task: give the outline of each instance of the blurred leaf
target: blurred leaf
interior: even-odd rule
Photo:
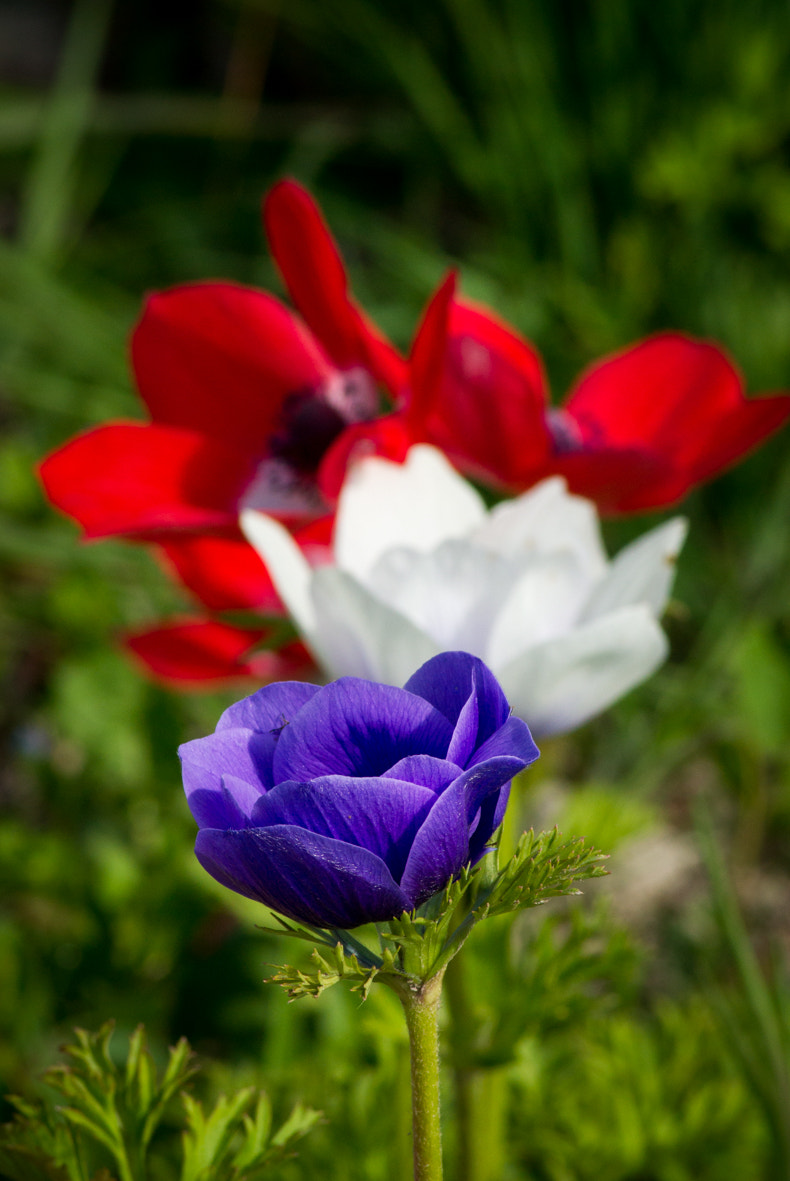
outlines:
[[[633,796],[628,796],[620,788],[588,783],[567,796],[561,804],[557,820],[558,826],[564,831],[583,834],[586,840],[598,847],[613,850],[625,840],[656,826],[659,820],[659,813],[655,806]]]
[[[773,1139],[773,1165],[776,1178],[790,1178],[790,990],[786,979],[770,980],[763,971],[753,948],[740,912],[737,899],[707,813],[699,806],[696,813],[698,839],[711,884],[715,916],[733,960],[743,995],[734,1002],[722,989],[714,987],[711,991],[733,1052],[763,1109]]]
[[[741,630],[732,654],[732,666],[737,679],[735,686],[737,714],[746,737],[760,751],[777,756],[786,750],[790,736],[790,667],[787,656],[765,621],[754,621]]]
[[[57,80],[52,93],[37,152],[28,180],[22,208],[20,236],[23,247],[32,255],[41,258],[49,258],[61,247],[69,216],[74,168],[89,114],[93,85],[100,64],[105,36],[113,5],[112,0],[75,0]]]

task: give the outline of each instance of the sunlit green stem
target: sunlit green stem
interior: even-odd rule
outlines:
[[[411,1063],[413,1153],[414,1168],[414,1181],[443,1181],[440,1112],[440,1060],[438,1026],[438,1016],[443,976],[439,973],[415,990],[405,989],[399,994],[405,1013],[409,1036]]]

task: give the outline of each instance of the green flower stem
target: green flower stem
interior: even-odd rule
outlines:
[[[417,990],[403,989],[398,992],[404,1009],[409,1036],[411,1061],[413,1155],[414,1165],[414,1181],[443,1181],[440,1112],[440,1061],[438,1027],[438,1016],[443,974],[438,974],[422,984]]]
[[[459,1140],[458,1181],[501,1181],[507,1162],[507,1145],[505,1133],[508,1095],[506,1070],[501,1067],[487,1067],[482,1069],[465,1071],[460,1081],[461,1093],[459,1099],[466,1105],[467,1123],[459,1108]]]
[[[448,965],[446,976],[446,994],[450,1016],[449,1039],[453,1070],[453,1081],[457,1118],[457,1181],[498,1181],[504,1168],[506,1157],[505,1134],[507,1094],[504,1071],[490,1067],[475,1067],[474,1060],[478,1029],[469,999],[466,981],[466,963],[460,955]]]

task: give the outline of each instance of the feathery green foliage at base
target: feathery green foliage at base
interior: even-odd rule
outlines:
[[[114,1027],[109,1022],[95,1034],[76,1029],[77,1043],[64,1047],[70,1064],[49,1068],[43,1080],[66,1103],[35,1102],[14,1098],[18,1114],[14,1122],[0,1129],[0,1170],[14,1181],[84,1181],[86,1174],[100,1179],[115,1175],[122,1181],[141,1181],[152,1174],[187,1181],[254,1181],[320,1119],[320,1114],[298,1104],[280,1129],[272,1131],[272,1105],[266,1094],[251,1087],[239,1089],[230,1100],[221,1094],[210,1112],[204,1114],[202,1104],[182,1089],[199,1070],[185,1038],[169,1054],[166,1067],[160,1078],[146,1044],[142,1026],[131,1035],[125,1062],[117,1065],[109,1050]],[[181,1166],[169,1143],[152,1148],[153,1135],[172,1114],[172,1101],[179,1092],[181,1104]]]

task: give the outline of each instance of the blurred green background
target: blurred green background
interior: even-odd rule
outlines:
[[[282,1175],[391,1180],[407,1175],[406,1158],[392,1148],[393,1120],[405,1121],[405,1045],[387,996],[360,1003],[339,990],[292,1008],[262,977],[292,952],[256,931],[257,909],[223,892],[196,865],[174,748],[211,729],[228,695],[174,693],[150,683],[117,649],[115,633],[191,607],[140,546],[77,544],[76,529],[45,504],[33,471],[38,458],[76,431],[115,416],[142,417],[126,365],[126,339],[146,291],[193,279],[227,277],[281,291],[260,229],[259,198],[279,175],[293,174],[315,192],[342,247],[358,298],[399,345],[406,348],[423,305],[447,266],[459,265],[465,294],[491,304],[541,348],[557,397],[589,361],[658,328],[675,328],[719,340],[737,360],[753,393],[790,387],[790,15],[784,0],[664,0],[286,0],[0,0],[0,858],[0,1091],[28,1089],[70,1028],[116,1018],[122,1032],[144,1020],[157,1050],[185,1034],[229,1082],[262,1074],[283,1110],[298,1095],[324,1109],[328,1118]],[[560,1181],[772,1181],[790,1176],[790,1002],[784,966],[790,941],[790,545],[788,434],[687,500],[691,529],[669,618],[673,658],[651,681],[576,735],[552,742],[519,799],[519,821],[586,835],[613,851],[612,877],[592,908],[568,907],[481,939],[474,968],[469,1055],[507,1126],[508,1158],[488,1163],[490,1177]],[[726,864],[713,905],[692,814],[701,800]],[[645,519],[606,525],[612,549],[646,526]],[[727,883],[736,881],[748,942]]]

